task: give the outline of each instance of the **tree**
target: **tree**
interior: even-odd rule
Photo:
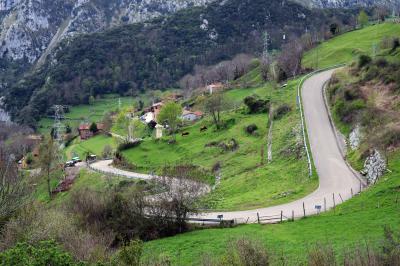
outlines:
[[[217,129],[221,129],[221,112],[225,110],[227,107],[227,102],[223,94],[221,93],[215,93],[206,99],[204,107],[205,111],[209,113],[212,117],[215,125]]]
[[[175,139],[175,135],[177,128],[179,120],[179,116],[182,114],[182,110],[181,106],[174,102],[169,102],[163,106],[157,118],[159,124],[167,124],[169,127],[170,134],[172,134]]]
[[[33,245],[26,243],[19,243],[15,246],[1,253],[0,254],[0,261],[2,265],[69,265],[73,266],[84,265],[83,263],[76,262],[71,254],[67,253],[60,248],[58,244],[54,241],[42,241],[37,244]]]
[[[103,158],[107,159],[108,158],[113,154],[113,150],[111,146],[107,144],[106,146],[105,144],[102,154]]]
[[[294,77],[300,72],[301,68],[301,64],[303,56],[304,50],[301,40],[297,39],[295,39],[290,42],[282,46],[282,51],[278,57],[278,65],[285,73],[287,77],[291,76]]]
[[[368,24],[369,18],[365,11],[363,9],[359,14],[357,19],[358,21],[359,26],[364,27]]]
[[[41,171],[45,176],[47,181],[47,185],[48,193],[50,198],[52,197],[51,182],[51,174],[55,167],[56,159],[57,154],[58,150],[54,141],[53,138],[49,137],[41,144],[40,149],[40,153],[39,151],[40,156],[39,161],[41,169]]]
[[[102,121],[104,132],[107,134],[111,129],[113,124],[113,120],[110,113],[108,112],[105,114],[104,115]]]
[[[91,126],[90,124],[90,129],[89,130],[93,133],[97,133],[98,132],[98,128],[96,123],[94,122],[92,122]]]
[[[198,213],[198,209],[197,200],[203,195],[208,192],[208,187],[195,178],[198,174],[193,174],[193,169],[186,165],[175,165],[164,167],[162,175],[154,180],[159,183],[162,187],[166,188],[166,192],[154,196],[154,201],[151,212],[153,212],[154,217],[160,216],[164,219],[174,217],[174,221],[179,233],[183,233],[186,228],[186,220],[190,214],[194,214]]]
[[[336,35],[336,34],[339,30],[338,24],[336,23],[332,23],[331,25],[330,23],[329,29],[330,27],[330,31],[332,35]]]
[[[27,198],[28,194],[28,187],[26,186],[26,182],[24,182],[22,174],[18,170],[18,168],[15,162],[15,157],[3,148],[0,147],[0,214],[0,230],[2,227],[4,222],[6,222],[25,202]]]

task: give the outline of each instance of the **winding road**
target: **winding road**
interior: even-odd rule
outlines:
[[[331,122],[324,98],[324,85],[331,77],[335,70],[329,70],[314,75],[305,81],[302,88],[302,101],[308,136],[315,167],[319,177],[319,185],[318,189],[304,198],[285,204],[271,207],[242,211],[202,213],[195,218],[216,219],[218,215],[223,215],[223,219],[233,219],[238,223],[249,222],[247,223],[257,222],[259,218],[278,217],[282,214],[285,219],[297,218],[305,216],[313,215],[319,212],[318,205],[321,211],[327,210],[351,198],[352,196],[361,191],[364,183],[357,174],[349,166],[344,159],[340,148],[339,139]],[[113,168],[110,164],[110,161],[101,161],[91,165],[94,169],[113,174],[117,174],[132,178],[151,179],[150,175],[137,174]]]

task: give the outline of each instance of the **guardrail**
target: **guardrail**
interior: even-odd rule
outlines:
[[[305,81],[305,80],[318,73],[320,73],[328,70],[333,69],[347,65],[344,63],[341,64],[339,64],[314,71],[304,76],[300,81],[297,88],[297,96],[299,107],[301,118],[301,124],[303,137],[303,141],[308,161],[309,175],[311,177],[313,172],[312,169],[312,164],[311,157],[307,140],[305,122],[304,113],[301,94],[301,89]]]

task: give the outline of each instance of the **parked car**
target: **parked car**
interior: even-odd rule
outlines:
[[[76,163],[73,161],[68,161],[65,163],[65,167],[74,167]]]
[[[73,160],[72,161],[75,163],[82,162],[82,161],[79,157],[75,157],[71,159]]]

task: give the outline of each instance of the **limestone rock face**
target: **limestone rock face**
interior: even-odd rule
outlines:
[[[375,5],[386,6],[392,8],[390,7],[395,7],[399,5],[398,0],[294,0],[294,1],[309,7],[326,8],[349,8],[357,6],[362,6],[367,7]]]
[[[77,34],[94,32],[107,29],[119,25],[145,21],[154,17],[175,12],[180,9],[195,6],[205,5],[213,0],[91,0],[0,0],[0,59],[5,57],[14,60],[24,60],[34,64],[40,58],[49,54],[54,47],[62,40]]]
[[[368,183],[374,183],[385,173],[386,169],[386,161],[379,151],[375,150],[374,150],[372,154],[366,159],[364,166],[363,173],[366,176]]]
[[[349,144],[351,149],[354,150],[358,148],[359,148],[362,136],[361,134],[361,130],[359,125],[357,125],[352,131],[349,136]]]

